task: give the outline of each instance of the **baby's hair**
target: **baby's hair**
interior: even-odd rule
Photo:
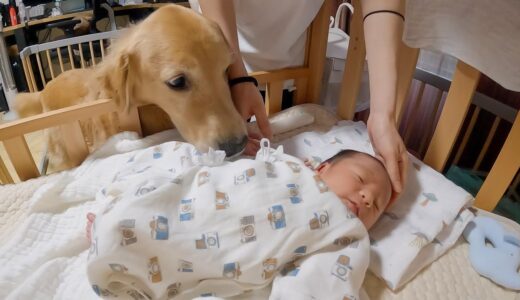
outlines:
[[[341,160],[352,157],[359,154],[359,155],[363,155],[372,159],[376,161],[384,168],[384,165],[377,159],[371,155],[366,153],[355,150],[349,149],[345,149],[340,151],[331,157],[324,161],[324,163],[334,164],[335,163]]]

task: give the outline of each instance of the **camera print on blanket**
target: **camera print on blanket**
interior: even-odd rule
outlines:
[[[94,292],[104,298],[127,297],[136,299],[159,298],[189,299],[207,295],[226,297],[240,294],[256,286],[261,287],[273,281],[272,299],[298,299],[310,296],[320,299],[333,297],[356,299],[368,264],[368,238],[365,228],[327,187],[324,182],[300,161],[283,153],[268,161],[260,159],[223,162],[209,166],[197,163],[202,155],[187,144],[167,143],[136,153],[119,174],[124,174],[97,195],[108,205],[95,218],[92,228],[91,250],[87,270]],[[219,279],[215,283],[207,278]]]

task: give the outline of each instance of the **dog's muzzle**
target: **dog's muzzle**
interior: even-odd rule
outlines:
[[[248,141],[248,137],[245,135],[240,138],[234,138],[227,141],[218,145],[220,150],[226,151],[225,152],[227,157],[233,156],[234,155],[239,154],[244,150],[246,146]]]

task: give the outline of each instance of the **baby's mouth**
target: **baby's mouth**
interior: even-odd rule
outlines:
[[[359,209],[357,205],[357,204],[349,199],[346,199],[346,204],[349,209],[350,209],[357,217],[359,213]]]

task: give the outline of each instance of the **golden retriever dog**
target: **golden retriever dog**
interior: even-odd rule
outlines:
[[[63,73],[47,84],[41,92],[19,94],[15,101],[15,108],[22,117],[101,99],[113,99],[123,113],[136,105],[155,104],[165,112],[186,141],[193,144],[201,151],[206,151],[209,147],[224,150],[228,156],[242,152],[247,143],[247,133],[244,121],[234,107],[227,81],[226,71],[231,62],[230,50],[218,25],[187,8],[176,5],[170,5],[160,8],[139,24],[129,29],[109,48],[109,53],[101,63],[91,68],[70,70]],[[80,122],[83,134],[91,150],[95,150],[110,136],[117,132],[117,114]],[[69,168],[73,166],[65,150],[64,141],[57,130],[48,130],[48,147],[49,161],[55,169]]]

